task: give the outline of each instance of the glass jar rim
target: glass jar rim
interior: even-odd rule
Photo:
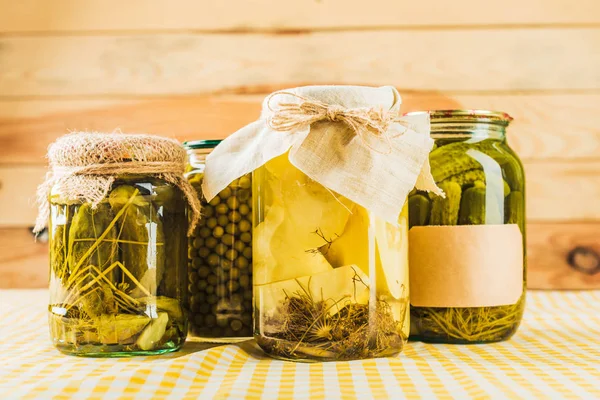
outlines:
[[[431,124],[442,123],[484,123],[504,126],[506,128],[513,119],[510,115],[504,112],[479,109],[449,109],[445,110],[417,111],[404,114],[408,116],[420,115],[424,113],[429,113]]]
[[[184,148],[189,150],[198,149],[210,149],[214,148],[223,141],[221,140],[223,139],[208,139],[206,140],[201,140],[187,141],[183,142],[183,144]]]

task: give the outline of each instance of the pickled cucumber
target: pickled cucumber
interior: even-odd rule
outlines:
[[[136,190],[132,185],[121,185],[111,191],[108,200],[114,212],[119,212],[133,195],[134,201],[126,211],[123,220],[119,223],[118,228],[121,233],[122,239],[126,241],[121,246],[123,253],[123,263],[149,293],[156,294],[164,273],[166,259],[164,234],[162,220],[157,214],[157,208],[141,194],[135,194]],[[132,294],[136,297],[144,296],[144,291],[140,288],[136,288]],[[135,283],[126,277],[126,278],[133,287]]]
[[[455,182],[449,181],[439,183],[439,187],[445,192],[445,197],[438,196],[432,194],[433,200],[432,198],[431,214],[429,224],[432,225],[456,225],[458,220],[462,194],[460,185]]]
[[[460,142],[448,144],[433,151],[430,156],[430,161],[431,171],[435,181],[440,183],[445,180],[453,176],[475,169],[481,169],[481,164],[475,159],[467,155],[466,152],[471,149],[476,149],[485,153],[494,145],[488,141],[484,141],[475,144],[466,142]]]
[[[463,194],[460,209],[459,223],[462,225],[481,225],[486,223],[486,192],[485,187],[480,187],[476,186],[471,188],[466,189]]]
[[[519,191],[513,191],[507,196],[505,203],[505,223],[510,224],[518,224],[522,223],[523,217],[523,206],[524,202],[522,193]]]
[[[409,196],[408,202],[409,222],[409,228],[413,226],[417,226],[428,225],[430,216],[431,203],[428,197],[415,192],[414,194]]]

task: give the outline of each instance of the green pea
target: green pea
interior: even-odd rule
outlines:
[[[225,244],[229,246],[233,246],[235,242],[235,239],[233,235],[229,234],[225,234],[221,239],[221,241]]]
[[[192,260],[192,261],[191,265],[193,269],[199,269],[202,264],[202,259],[199,257],[194,257]]]
[[[237,194],[237,197],[240,202],[244,202],[248,201],[251,197],[251,193],[249,190],[243,189],[241,190],[239,190]]]
[[[231,268],[231,269],[229,272],[229,276],[231,280],[235,280],[239,278],[240,276],[240,270],[237,268]]]
[[[215,291],[216,295],[220,297],[222,297],[226,295],[227,293],[227,288],[226,286],[221,284],[222,285],[218,285]]]
[[[224,215],[219,215],[218,219],[217,217],[218,225],[224,227],[229,223],[229,219]]]
[[[224,235],[225,231],[222,226],[216,226],[213,230],[213,237],[218,238],[222,237]]]
[[[216,317],[213,315],[206,315],[204,319],[205,319],[205,324],[207,327],[211,327],[215,326],[216,322]]]
[[[219,263],[220,258],[219,257],[217,254],[211,254],[207,259],[208,264],[213,267],[217,266]]]
[[[222,199],[228,199],[232,194],[232,190],[230,187],[226,187],[226,188],[222,190],[219,194],[219,197]]]
[[[217,206],[216,205],[215,211],[219,214],[227,214],[229,211],[227,204],[222,203]]]
[[[243,242],[239,241],[236,241],[233,246],[235,250],[236,250],[240,253],[242,253],[246,247],[246,246]]]
[[[206,299],[206,302],[211,305],[215,304],[218,302],[218,298],[217,294],[210,294],[212,295],[208,295]]]
[[[246,204],[241,204],[238,209],[239,213],[244,216],[249,214],[251,210],[249,206]]]
[[[207,220],[206,226],[210,229],[212,229],[218,225],[217,220],[216,218],[212,217]]]
[[[211,294],[214,293],[215,289],[215,287],[213,286],[207,286],[205,290],[205,291],[207,294]]]
[[[228,289],[232,292],[233,292],[237,291],[240,287],[240,283],[236,280],[231,280],[233,281],[229,281]]]
[[[239,200],[235,197],[231,197],[227,199],[227,204],[230,209],[234,210],[238,208],[239,206]]]
[[[206,278],[210,273],[210,268],[207,266],[203,266],[198,269],[198,273],[199,277],[204,278]]]
[[[211,234],[211,230],[209,228],[205,227],[204,227],[200,229],[199,233],[200,237],[205,238],[209,237]]]
[[[235,260],[235,266],[241,269],[247,268],[249,264],[248,260],[246,258],[240,257]]]
[[[204,301],[200,303],[198,308],[200,313],[205,314],[209,312],[210,310],[210,306]]]
[[[195,239],[194,237],[192,244],[194,248],[198,249],[204,245],[204,239],[200,237],[196,237]]]
[[[236,319],[231,321],[230,325],[233,331],[238,331],[242,329],[243,325],[241,321]]]
[[[204,293],[198,292],[200,293],[194,294],[191,298],[191,303],[194,304],[200,304],[204,303],[205,299],[205,297]]]
[[[251,187],[251,180],[249,176],[241,176],[239,180],[239,185],[241,188],[248,189]]]
[[[190,241],[190,245],[188,247],[188,259],[192,259],[194,258],[196,254],[196,250],[191,243],[193,241]]]
[[[234,249],[229,249],[225,254],[225,256],[227,259],[232,261],[235,260],[238,254],[238,252]]]
[[[207,280],[210,285],[217,285],[218,281],[218,277],[216,275],[212,274],[208,276]]]
[[[245,247],[242,253],[242,254],[245,258],[250,259],[252,258],[252,248],[248,246],[249,247]]]
[[[208,203],[212,206],[216,206],[221,203],[221,199],[219,195],[216,196]]]
[[[204,290],[208,285],[207,281],[205,280],[199,280],[196,286],[197,286],[198,290]]]
[[[236,304],[238,305],[242,303],[243,296],[239,294],[234,294],[230,296],[230,300],[231,304]]]
[[[230,211],[228,215],[229,221],[236,223],[240,221],[242,217],[242,215],[237,211]]]
[[[230,234],[235,234],[236,230],[236,225],[232,223],[226,224],[225,231]]]
[[[201,314],[196,314],[194,317],[194,322],[197,326],[201,326],[203,325],[205,320],[204,321],[204,316]]]
[[[230,270],[233,265],[233,262],[229,260],[225,259],[222,259],[221,262],[221,269],[224,271]]]
[[[248,300],[252,300],[252,291],[245,291],[243,295],[244,299]]]
[[[210,237],[206,239],[206,246],[211,249],[214,249],[218,243],[218,239],[217,239],[213,237]]]
[[[197,283],[199,279],[199,277],[196,272],[192,272],[188,274],[189,282],[193,284]]]
[[[207,247],[201,247],[198,251],[198,255],[200,258],[204,258],[208,256],[210,253],[210,249]]]
[[[219,256],[223,256],[228,249],[228,245],[227,247],[224,243],[220,243],[215,247],[215,251]]]
[[[246,219],[244,219],[240,221],[238,225],[241,232],[248,232],[251,230],[252,226],[252,224]]]
[[[249,232],[245,232],[240,235],[240,240],[241,240],[245,243],[249,243],[252,241],[252,237],[250,233]]]
[[[243,275],[239,277],[239,282],[241,286],[246,288],[246,287],[250,286],[250,277],[247,275]]]
[[[196,284],[190,283],[188,286],[188,292],[193,295],[194,294],[198,293],[198,289]]]
[[[208,205],[206,205],[202,210],[202,215],[209,218],[213,216],[214,216],[215,212],[214,208],[212,206]]]

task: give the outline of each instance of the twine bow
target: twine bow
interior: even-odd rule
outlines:
[[[276,92],[269,96],[266,103],[267,107],[273,114],[267,119],[267,123],[270,128],[277,131],[288,131],[309,125],[319,121],[328,120],[334,122],[342,122],[349,126],[363,142],[368,144],[368,136],[386,137],[386,133],[393,122],[406,126],[399,118],[398,111],[385,111],[382,106],[376,107],[347,108],[334,104],[327,104],[317,100],[304,97],[291,92]],[[270,105],[273,97],[278,95],[289,95],[297,98],[302,101],[293,103],[287,102],[278,104],[276,109]]]

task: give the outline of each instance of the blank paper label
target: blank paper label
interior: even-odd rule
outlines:
[[[521,232],[517,224],[501,225],[428,226],[412,227],[409,232],[409,245],[410,261],[409,265],[410,283],[410,301],[413,306],[424,307],[476,307],[510,305],[518,302],[523,290],[523,244]]]

